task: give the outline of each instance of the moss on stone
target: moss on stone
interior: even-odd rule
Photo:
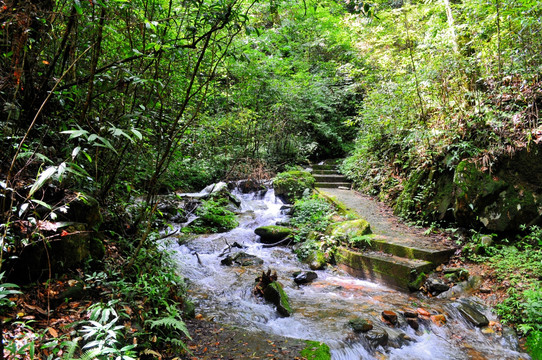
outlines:
[[[319,342],[315,341],[310,341],[306,341],[307,345],[301,352],[300,355],[308,360],[331,360],[331,352],[329,346],[324,343]]]
[[[350,238],[359,237],[371,234],[370,224],[364,219],[359,218],[354,220],[345,221],[333,224],[328,227],[326,233],[337,238]]]

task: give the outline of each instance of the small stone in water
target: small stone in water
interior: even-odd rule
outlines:
[[[387,310],[386,310],[382,312],[382,317],[387,321],[394,325],[397,324],[397,319],[398,321],[397,315],[395,312]]]
[[[387,343],[389,338],[388,333],[384,330],[378,329],[374,329],[376,330],[371,330],[365,334],[365,336],[370,342],[373,346],[385,346]]]
[[[318,278],[318,276],[315,272],[311,271],[306,271],[308,272],[303,272],[296,275],[295,274],[294,282],[299,285],[304,284],[310,283],[311,282]]]
[[[422,308],[418,308],[417,311],[419,315],[429,317],[431,314],[426,310]]]
[[[356,318],[349,321],[349,324],[355,332],[367,332],[373,329],[373,325],[371,321],[366,319]]]
[[[404,309],[403,311],[403,315],[407,318],[417,318],[418,316],[418,312],[416,310],[412,309]]]

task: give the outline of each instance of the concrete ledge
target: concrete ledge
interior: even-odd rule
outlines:
[[[422,272],[426,274],[432,270],[435,266],[428,261],[407,259],[394,256],[370,252],[362,253],[348,249],[344,247],[339,247],[337,254],[337,262],[340,268],[352,275],[361,278],[385,284],[393,288],[403,291],[410,291],[409,285],[415,281]]]

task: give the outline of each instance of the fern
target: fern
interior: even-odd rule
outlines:
[[[170,329],[174,331],[178,331],[190,338],[188,330],[183,320],[170,316],[154,320],[147,320],[146,323],[149,324],[151,329],[163,327]]]

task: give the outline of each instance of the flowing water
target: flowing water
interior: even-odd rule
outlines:
[[[292,273],[309,268],[300,263],[290,249],[285,247],[263,248],[254,232],[255,227],[271,225],[286,218],[281,212],[282,201],[276,199],[271,189],[263,197],[253,194],[236,194],[242,201],[239,227],[227,233],[199,236],[182,245],[169,245],[170,250],[175,250],[181,274],[189,280],[191,295],[200,313],[219,322],[236,325],[248,329],[258,329],[270,333],[300,339],[323,341],[331,347],[333,359],[355,360],[362,359],[410,359],[414,360],[465,359],[530,359],[527,355],[517,352],[518,346],[515,336],[476,328],[465,322],[449,300],[427,299],[393,290],[384,286],[354,278],[333,268],[317,272],[319,278],[309,285],[298,286],[292,280]],[[255,297],[252,292],[256,277],[268,269],[276,270],[294,312],[291,317],[280,317],[273,306]],[[420,330],[415,331],[400,320],[399,325],[393,328],[384,324],[380,318],[382,310],[391,310],[399,313],[404,308],[416,308],[421,306],[430,311],[447,314],[446,325],[438,326],[429,320],[420,322]],[[356,317],[371,319],[376,328],[385,329],[390,339],[387,348],[371,346],[364,336],[354,334],[347,322]],[[236,242],[246,247],[243,251],[263,259],[264,265],[244,267],[229,267],[221,265],[222,255],[226,246]],[[491,320],[497,320],[488,310],[485,315]]]

